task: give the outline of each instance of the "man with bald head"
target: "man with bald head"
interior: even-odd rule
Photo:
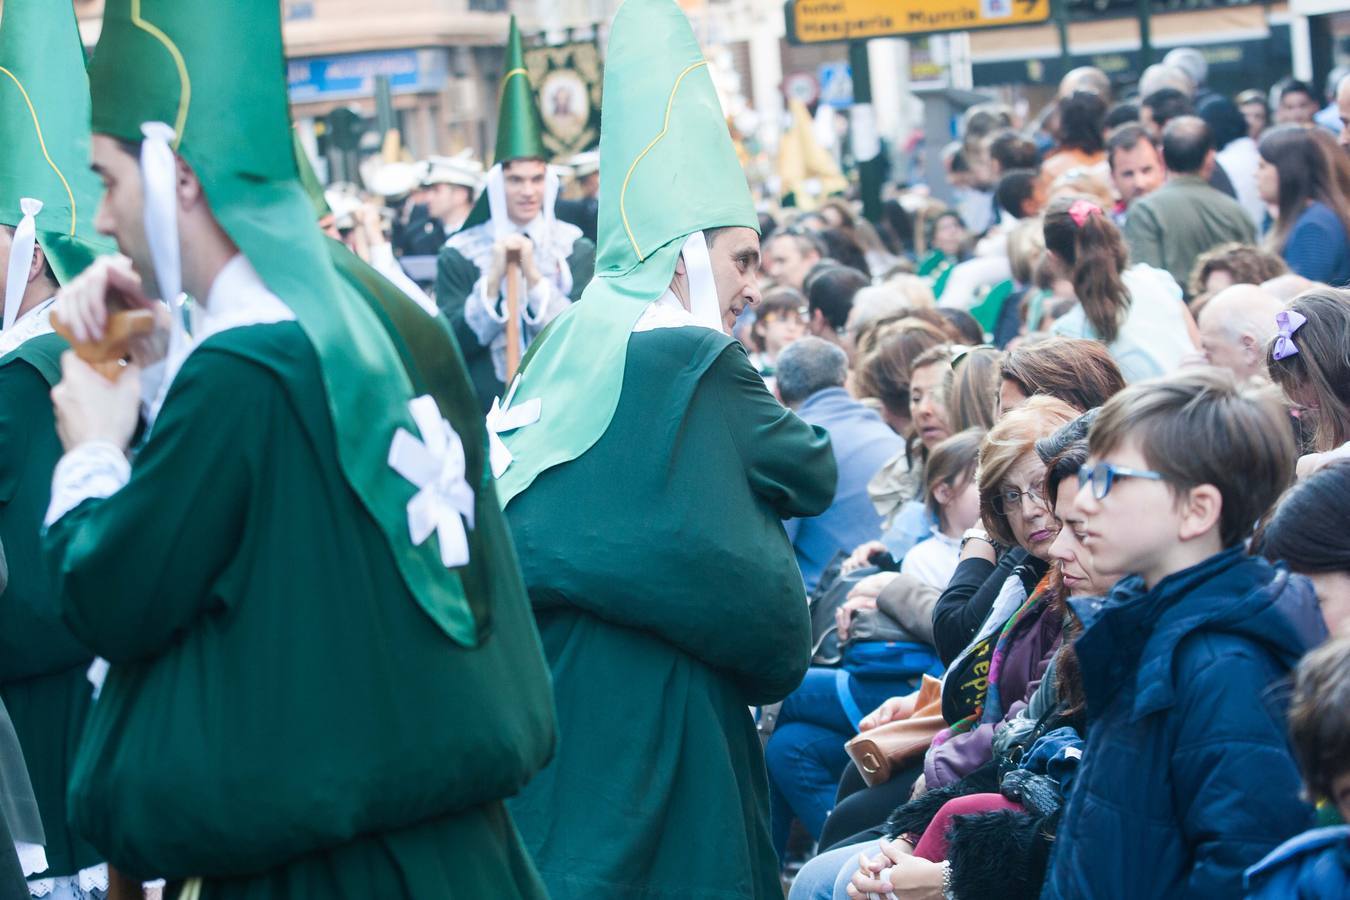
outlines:
[[[1256,285],[1235,284],[1219,292],[1201,310],[1198,322],[1203,350],[1209,364],[1231,371],[1240,380],[1266,377],[1266,350],[1277,329],[1274,316],[1285,306],[1283,302]]]
[[[1082,66],[1071,70],[1062,77],[1058,90],[1058,97],[1070,96],[1076,92],[1081,91],[1097,94],[1108,106],[1112,98],[1112,91],[1110,79],[1102,69],[1092,66]]]

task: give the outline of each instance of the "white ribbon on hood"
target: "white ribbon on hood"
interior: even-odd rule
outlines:
[[[174,140],[174,129],[162,122],[145,122],[141,127],[143,137],[140,159],[144,198],[144,227],[160,296],[171,312],[169,351],[171,359],[185,342],[187,337],[183,318],[181,253],[177,219],[176,157],[170,143]]]
[[[404,429],[398,428],[391,444],[388,460],[389,466],[420,489],[406,505],[412,543],[419,546],[435,531],[439,540],[441,561],[446,568],[462,566],[470,562],[465,522],[473,528],[475,507],[474,492],[465,479],[466,467],[462,441],[442,415],[431,395],[422,395],[409,402],[409,410],[422,438],[418,439]]]
[[[521,377],[517,375],[508,392],[504,401],[496,397],[485,420],[489,436],[490,461],[494,477],[500,479],[513,461],[513,456],[500,436],[501,434],[534,424],[540,420],[542,405],[541,398],[536,397],[518,406],[513,405],[513,399]]]
[[[17,320],[28,282],[29,271],[35,254],[36,240],[35,216],[43,209],[43,202],[33,198],[21,198],[20,203],[22,218],[14,230],[6,276],[6,284],[3,311],[3,330],[8,331]]]
[[[698,324],[720,332],[724,330],[722,313],[705,236],[701,230],[688,235],[682,247],[681,255],[684,259],[689,288],[690,312]]]

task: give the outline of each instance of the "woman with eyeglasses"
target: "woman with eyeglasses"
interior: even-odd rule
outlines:
[[[1057,814],[1044,808],[1027,808],[1006,798],[989,769],[978,769],[957,782],[931,789],[897,809],[884,825],[830,848],[800,872],[791,900],[817,900],[840,896],[849,882],[858,895],[887,892],[887,882],[897,897],[927,896],[946,881],[951,896],[1023,898],[1037,897],[1043,880],[1046,854],[1056,831]],[[1049,552],[1055,566],[1041,601],[1040,620],[1031,609],[1002,635],[988,679],[999,687],[986,689],[980,729],[995,722],[989,755],[999,762],[998,774],[1024,767],[1049,780],[1060,797],[1067,793],[1074,770],[1071,760],[1080,749],[1086,703],[1076,658],[1069,643],[1078,630],[1067,609],[1071,597],[1101,596],[1113,586],[1117,577],[1098,572],[1091,553],[1081,543],[1082,516],[1077,508],[1078,472],[1088,455],[1086,436],[1094,412],[1073,420],[1036,444],[1037,454],[1046,464],[1046,487],[1060,530]],[[1037,647],[1044,670],[1038,681],[1025,682],[1008,662],[1009,649],[1017,649],[1020,635],[1042,624],[1063,621],[1062,642]],[[930,754],[937,769],[959,736],[937,746]],[[1042,735],[1047,741],[1033,751]]]
[[[983,528],[972,529],[963,540],[961,563],[934,611],[934,640],[940,656],[949,666],[960,662],[970,644],[1007,620],[997,618],[1002,611],[1024,600],[1045,573],[1048,549],[1058,532],[1042,487],[1045,467],[1035,451],[1035,443],[1080,414],[1065,402],[1046,396],[1037,396],[1004,415],[990,431],[980,452],[979,480]]]
[[[987,666],[1003,627],[1036,593],[1047,573],[1050,547],[1059,533],[1044,488],[1045,462],[1037,455],[1036,444],[1079,415],[1072,407],[1051,397],[1037,397],[997,422],[981,445],[978,479],[983,527],[967,531],[956,572],[938,601],[933,617],[934,646],[947,669],[943,693],[943,718],[954,724],[973,714],[982,702]],[[822,830],[822,848],[877,824],[906,799],[921,770],[915,765],[897,772],[887,783],[863,790],[855,771],[846,772],[839,802]],[[1058,634],[1058,624],[1036,612],[1037,629],[1028,628],[1014,660],[1023,667],[1030,659],[1040,660]],[[872,714],[874,724],[883,724],[895,716],[889,701]],[[954,780],[965,774],[958,762],[945,769],[942,777]]]

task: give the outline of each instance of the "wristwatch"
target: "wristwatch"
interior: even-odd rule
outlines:
[[[977,526],[967,530],[963,535],[959,547],[959,552],[963,553],[968,543],[974,540],[982,541],[990,545],[991,549],[997,554],[999,548],[983,529]]]

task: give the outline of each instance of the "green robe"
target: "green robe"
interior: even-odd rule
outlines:
[[[61,454],[49,389],[59,378],[59,356],[67,345],[58,335],[48,334],[30,339],[0,361],[0,537],[9,563],[10,583],[0,598],[0,696],[8,709],[25,758],[46,837],[48,870],[35,877],[66,877],[102,861],[95,850],[73,833],[67,824],[65,797],[77,748],[92,699],[92,687],[86,675],[94,654],[77,640],[61,620],[53,579],[41,555],[41,526],[49,501],[53,468]]]
[[[16,842],[47,845],[36,800],[31,785],[21,747],[4,703],[0,701],[0,900],[28,900],[29,890],[15,846]],[[0,557],[4,546],[0,543]]]
[[[504,395],[504,384],[496,376],[490,349],[480,344],[477,336],[464,319],[465,300],[482,274],[475,264],[453,248],[444,247],[438,255],[435,288],[435,301],[451,325],[452,331],[465,360],[474,389],[484,413],[490,409],[493,399]],[[589,239],[578,238],[566,262],[573,276],[573,286],[568,299],[576,302],[593,277],[595,262],[595,246]]]
[[[450,639],[418,605],[399,575],[389,545],[342,475],[316,354],[298,323],[237,327],[209,337],[185,360],[124,488],[105,499],[89,499],[49,527],[45,545],[59,579],[64,613],[74,632],[113,664],[80,748],[69,801],[74,823],[116,866],[135,876],[205,877],[205,898],[335,897],[340,898],[543,897],[543,893],[502,803],[551,753],[552,727],[547,680],[506,529],[489,482],[478,486],[476,530],[485,550],[463,570],[465,584],[488,592],[493,630],[479,647],[468,650]]]
[[[768,826],[767,782],[759,740],[748,707],[781,699],[797,686],[809,664],[811,636],[803,583],[780,519],[820,514],[832,501],[837,473],[827,436],[775,402],[739,344],[707,328],[683,327],[632,334],[620,398],[610,427],[589,452],[545,472],[507,508],[553,677],[560,732],[557,757],[512,804],[513,814],[554,900],[605,897],[680,898],[782,898]]]

